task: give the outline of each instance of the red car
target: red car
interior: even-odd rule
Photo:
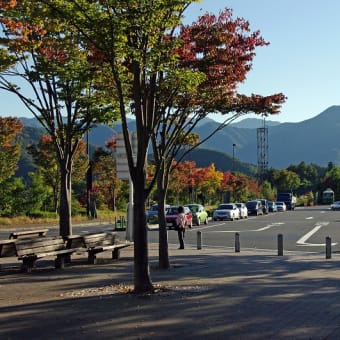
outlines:
[[[178,213],[178,210],[179,206],[171,206],[167,209],[166,216],[166,222],[167,228],[172,229],[176,229],[177,224],[176,221]],[[193,220],[193,216],[191,211],[188,207],[184,206],[184,212],[186,216],[187,224],[188,228],[192,228]]]

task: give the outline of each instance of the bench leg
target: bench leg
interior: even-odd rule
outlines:
[[[96,254],[94,252],[90,251],[88,253],[88,264],[96,264]]]
[[[112,259],[119,259],[120,257],[120,249],[117,248],[113,250],[112,253]]]
[[[61,255],[59,257],[59,254],[55,260],[55,268],[59,269],[63,269],[65,266],[65,256]]]
[[[34,266],[35,260],[36,262],[36,258],[23,258],[23,262],[21,267],[21,271],[25,273],[31,273]]]

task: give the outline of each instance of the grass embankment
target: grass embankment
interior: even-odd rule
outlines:
[[[45,226],[52,225],[59,225],[59,217],[38,217],[18,216],[16,217],[0,217],[0,229],[11,228],[32,228]],[[113,223],[118,220],[122,217],[126,218],[126,213],[122,212],[98,211],[97,213],[98,217],[95,219],[87,217],[86,214],[77,215],[72,217],[72,223],[75,224],[82,223],[95,222],[99,224],[106,222]]]

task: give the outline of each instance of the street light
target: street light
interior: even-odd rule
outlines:
[[[232,173],[234,172],[234,168],[235,156],[235,149],[236,145],[234,142],[232,145],[233,149],[232,150]]]

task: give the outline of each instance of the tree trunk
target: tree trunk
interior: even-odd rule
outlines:
[[[149,268],[148,257],[147,225],[145,207],[146,199],[144,193],[144,173],[137,177],[134,183],[134,203],[133,210],[134,226],[133,230],[134,248],[134,293],[143,293],[153,291],[153,285],[151,281]]]
[[[165,203],[166,191],[163,187],[163,179],[158,180],[157,186],[158,190],[158,208],[159,230],[159,269],[169,269],[170,265],[168,249],[168,236],[166,224],[165,207]],[[159,176],[162,177],[164,176]]]
[[[60,199],[60,211],[59,215],[60,235],[65,236],[72,235],[71,214],[71,171],[68,171],[66,165],[63,164],[61,167],[61,181],[60,186],[61,184]]]

